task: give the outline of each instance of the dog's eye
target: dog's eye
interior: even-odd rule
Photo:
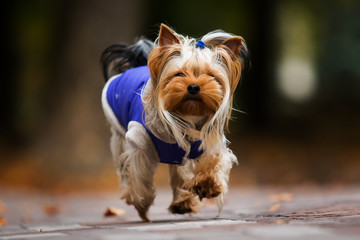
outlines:
[[[178,77],[185,77],[186,75],[182,72],[178,72],[173,76]]]
[[[215,77],[212,73],[208,73],[209,76],[215,78]]]

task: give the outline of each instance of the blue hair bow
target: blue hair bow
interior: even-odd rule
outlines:
[[[201,50],[205,48],[206,46],[203,41],[199,40],[196,44],[196,47],[200,48]]]

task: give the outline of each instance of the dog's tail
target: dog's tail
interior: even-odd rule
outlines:
[[[106,82],[111,76],[124,72],[128,69],[139,66],[146,65],[147,61],[150,51],[154,48],[154,44],[152,41],[142,38],[132,45],[116,44],[112,45],[105,49],[101,56],[101,62],[103,70],[103,74]]]

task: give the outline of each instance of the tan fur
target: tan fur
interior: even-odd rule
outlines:
[[[127,204],[132,205],[137,209],[138,213],[142,220],[148,222],[149,220],[146,215],[149,208],[153,203],[155,196],[155,189],[153,185],[153,176],[158,163],[149,158],[148,154],[134,143],[129,136],[133,128],[129,128],[129,130],[125,136],[122,135],[114,129],[112,131],[113,133],[111,141],[111,146],[115,165],[117,169],[117,172],[120,178],[120,183],[125,190],[121,198],[124,199]]]
[[[228,183],[230,170],[237,161],[236,157],[227,146],[228,142],[224,134],[224,129],[228,124],[231,113],[233,95],[240,79],[242,63],[238,54],[244,44],[243,38],[225,33],[210,33],[204,36],[203,40],[207,47],[203,49],[195,48],[196,41],[177,34],[162,24],[156,46],[150,53],[148,62],[151,78],[147,84],[142,95],[146,125],[157,138],[170,143],[176,142],[188,154],[190,150],[190,141],[202,140],[201,149],[205,152],[197,159],[193,160],[183,159],[184,165],[170,165],[169,169],[173,194],[173,200],[169,207],[170,212],[178,214],[188,214],[197,213],[204,205],[200,202],[204,198],[217,198],[219,214],[222,210],[224,195],[228,190]],[[103,106],[107,117],[112,125],[112,133],[111,146],[114,160],[124,191],[122,198],[129,204],[134,205],[143,221],[149,221],[147,213],[155,197],[155,190],[153,184],[153,176],[159,160],[154,146],[146,131],[141,125],[132,124],[126,133],[116,122],[107,104],[104,90],[103,95]],[[197,84],[200,88],[200,92],[194,96],[188,93],[187,87],[191,84]]]
[[[210,72],[198,73],[197,76],[193,74],[193,71],[185,69],[183,71],[184,76],[171,77],[171,81],[166,81],[160,86],[161,98],[165,101],[164,109],[168,111],[173,111],[181,115],[204,116],[215,113],[221,103],[223,96],[222,87],[218,81],[212,76]],[[201,90],[195,98],[188,95],[187,87],[191,84],[198,84]]]
[[[199,200],[199,197],[193,192],[191,190],[187,185],[188,182],[190,182],[194,175],[187,166],[182,166],[170,165],[169,168],[170,175],[171,181],[170,179],[171,186],[173,190],[173,201],[169,207],[169,211],[175,214],[193,213],[197,213],[202,207],[202,205]]]

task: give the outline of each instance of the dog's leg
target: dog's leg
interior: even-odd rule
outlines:
[[[197,195],[191,191],[187,187],[193,176],[193,173],[190,171],[189,166],[184,165],[186,166],[169,165],[170,177],[170,181],[173,192],[173,200],[171,204],[168,209],[172,213],[177,214],[196,213],[202,208],[202,204],[201,204]]]
[[[121,198],[125,200],[127,204],[132,205],[137,209],[139,215],[145,223],[150,221],[147,217],[147,212],[149,208],[152,204],[154,200],[155,196],[155,189],[153,185],[153,176],[155,171],[156,165],[154,165],[154,162],[150,161],[144,152],[138,149],[134,148],[127,143],[126,146],[126,151],[120,155],[120,161],[124,164],[120,164],[120,172],[122,181],[125,187],[125,191]]]
[[[194,169],[194,177],[192,181],[191,186],[192,192],[196,193],[199,197],[201,201],[202,198],[212,198],[217,197],[217,202],[219,213],[221,212],[223,204],[223,199],[228,190],[228,183],[230,170],[233,164],[237,162],[235,155],[227,148],[222,151],[218,153],[207,154],[206,152],[201,156]]]
[[[153,177],[158,162],[153,160],[149,154],[132,141],[132,135],[141,138],[141,133],[132,134],[137,130],[133,128],[128,131],[124,137],[117,133],[113,134],[111,145],[116,167],[120,178],[120,183],[124,188],[124,192],[121,198],[125,200],[127,204],[132,205],[137,209],[139,215],[143,221],[149,222],[147,215],[148,209],[152,204],[155,197],[155,189],[153,183]]]

